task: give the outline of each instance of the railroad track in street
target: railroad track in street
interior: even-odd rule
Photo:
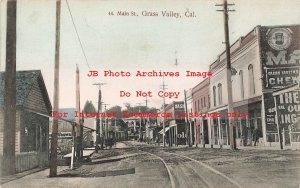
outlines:
[[[187,156],[174,153],[166,152],[165,153],[171,154],[169,155],[174,155],[179,157],[187,159],[196,163],[202,166],[203,167],[204,167],[217,175],[221,176],[222,177],[228,181],[236,187],[242,188],[242,186],[234,180],[231,178],[227,176],[223,173],[208,165],[200,161],[194,159]]]
[[[167,171],[170,182],[172,188],[176,188],[174,178],[167,163],[166,163],[164,159],[152,153],[145,151],[142,150],[135,145],[129,144],[131,143],[125,142],[126,143],[122,142],[125,144],[133,148],[135,151],[142,152],[142,154],[147,154],[153,156],[161,161],[164,165]]]
[[[235,187],[242,188],[242,186],[231,178],[227,176],[221,172],[202,162],[181,154],[173,153],[161,150],[161,148],[155,147],[148,147],[131,144],[127,142],[125,143],[130,146],[135,150],[150,155],[159,160],[163,163],[165,168],[168,173],[169,180],[172,188],[183,187],[206,187],[210,188],[219,187],[233,188]]]

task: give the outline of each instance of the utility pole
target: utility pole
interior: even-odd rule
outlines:
[[[81,153],[82,147],[82,132],[81,128],[82,124],[80,117],[76,117],[76,150],[76,156],[77,160],[80,160],[82,157],[82,151]],[[79,112],[80,112],[80,91],[79,74],[79,69],[77,65],[76,67],[76,111]]]
[[[142,131],[141,126],[142,128],[141,120],[141,116],[139,116],[139,140],[141,143],[142,137]],[[137,103],[138,106],[139,104],[139,114],[141,112],[140,107],[142,106],[140,105],[144,103]]]
[[[99,114],[101,107],[101,91],[99,88],[98,93],[98,106],[97,110],[98,114],[97,112],[96,123],[96,137],[95,148],[95,152],[98,153],[99,148],[98,143],[99,145],[99,136],[100,132],[99,134],[100,121]]]
[[[175,51],[175,64],[173,65],[178,66],[177,51]]]
[[[76,123],[72,123],[72,152],[71,161],[70,168],[73,169],[74,165],[75,151],[75,129]]]
[[[149,145],[149,130],[150,122],[150,118],[148,115],[147,119],[147,123],[146,124],[146,119],[144,119],[144,122],[146,130],[146,135],[145,133],[146,137],[146,141]],[[146,97],[146,101],[145,99],[146,107],[147,112],[148,110],[148,104],[147,106],[148,102],[147,95]]]
[[[1,29],[2,23],[2,16],[1,12],[2,10],[2,0],[0,0],[0,27]],[[2,51],[0,47],[0,69],[1,71],[2,61],[2,55],[1,51]],[[2,42],[2,37],[1,39],[2,34],[2,30],[0,29],[0,45]]]
[[[99,115],[97,115],[96,127],[96,139],[95,150],[97,154],[98,151],[98,147],[99,141],[100,139],[101,149],[103,149],[103,134],[102,121],[102,117],[99,117]],[[92,85],[97,85],[99,87],[98,92],[98,112],[97,114],[101,113],[102,111],[102,101],[101,103],[102,98],[101,87],[102,85],[106,85],[106,83],[97,83]]]
[[[216,10],[219,11],[223,11],[224,19],[224,31],[225,35],[226,55],[226,60],[227,64],[226,69],[227,69],[226,76],[227,85],[228,97],[228,112],[233,112],[233,106],[232,87],[231,77],[232,75],[231,70],[231,66],[230,47],[229,35],[228,16],[228,12],[231,11],[235,11],[233,10],[229,10],[228,7],[228,6],[232,6],[235,4],[229,4],[228,5],[227,0],[223,0],[223,4],[221,5],[215,5],[218,6],[223,6],[223,10]],[[236,148],[236,143],[234,131],[234,118],[232,117],[228,117],[229,123],[229,129],[230,135],[229,133],[230,141],[230,146],[232,150],[235,150]]]
[[[106,115],[105,115],[104,122],[104,128],[105,132],[104,130],[105,138],[105,144],[107,148],[108,140],[108,123]],[[106,109],[107,111],[106,107],[110,104],[104,104],[105,109],[104,110],[105,114],[106,113]]]
[[[280,149],[282,150],[283,148],[283,141],[281,129],[278,121],[278,116],[277,107],[277,103],[276,96],[274,96],[274,100],[275,108],[276,109],[275,112],[275,120],[277,127],[277,132],[280,145]]]
[[[59,65],[60,45],[60,24],[61,4],[61,0],[56,0],[56,32],[55,53],[55,60],[54,81],[54,96],[53,105],[54,103],[53,109],[54,111],[58,111],[59,107]],[[52,131],[51,140],[51,145],[50,166],[50,172],[49,177],[56,177],[57,175],[57,149],[58,129],[58,116],[54,116],[56,117],[53,117]]]
[[[148,105],[147,107],[148,102],[147,95],[146,98],[145,103],[147,109]]]
[[[83,137],[83,133],[84,121],[84,117],[81,117],[80,121],[79,119],[80,125],[80,160],[84,159],[83,158],[83,148],[84,150],[83,144],[83,140],[84,142]]]
[[[115,130],[114,134],[115,132],[114,136],[115,140],[114,138],[115,144],[115,148],[116,146],[117,139],[116,141],[117,137],[117,116],[115,119]]]
[[[16,123],[16,24],[17,0],[7,0],[7,21],[6,44],[6,61],[4,95],[4,101],[5,105],[4,109],[5,113],[4,117],[3,138],[3,157],[2,168],[3,172],[2,175],[10,175],[15,174],[15,145]]]
[[[190,148],[191,146],[191,139],[192,135],[191,130],[191,126],[188,118],[187,115],[185,116],[186,126],[188,131],[186,132],[190,133],[185,135],[187,135],[189,139],[188,140],[188,144]],[[186,90],[184,90],[184,97],[185,109],[185,113],[188,114],[187,103]]]
[[[165,147],[165,117],[163,117],[163,147]],[[161,86],[163,90],[164,92],[165,90],[167,85],[165,85],[164,80],[164,75],[163,78],[163,84],[159,86]],[[165,97],[163,97],[163,112],[165,115]]]

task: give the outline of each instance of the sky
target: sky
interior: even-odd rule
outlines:
[[[136,96],[136,91],[152,92],[152,97],[147,97],[149,107],[161,107],[164,98],[157,96],[164,78],[160,77],[135,77],[136,71],[155,71],[180,72],[180,77],[165,77],[164,81],[167,86],[166,92],[179,92],[178,98],[166,98],[167,103],[184,99],[183,91],[191,89],[204,79],[200,77],[185,77],[185,71],[206,72],[210,66],[225,49],[224,43],[223,15],[214,4],[222,3],[222,0],[193,0],[187,1],[181,0],[169,1],[147,0],[68,0],[69,5],[87,60],[85,58],[75,31],[67,5],[66,0],[62,0],[61,14],[60,63],[60,99],[59,104],[60,108],[75,107],[75,81],[76,63],[80,70],[81,108],[87,100],[91,100],[97,107],[98,89],[93,83],[106,83],[102,88],[102,99],[109,107],[117,105],[123,106],[127,102],[134,106],[138,103],[144,103],[146,98]],[[48,92],[51,101],[53,101],[54,75],[55,27],[55,0],[18,0],[17,9],[17,70],[41,70]],[[262,26],[300,24],[300,0],[235,0],[230,2],[236,5],[230,8],[235,12],[230,12],[229,19],[230,40],[231,44],[241,37],[245,35],[258,25]],[[5,71],[6,0],[0,0],[0,71]],[[130,77],[104,77],[103,72],[109,70],[116,72],[123,71],[132,73]],[[180,18],[162,16],[163,11],[180,13]],[[117,11],[126,12],[135,12],[135,16],[118,16]],[[88,77],[89,70],[99,70],[99,77]],[[142,16],[143,11],[148,12],[157,12],[159,16]],[[131,97],[120,97],[120,91],[131,92]],[[185,12],[194,12],[195,17],[186,17]],[[108,15],[111,11],[115,15]],[[174,64],[177,58],[178,65]]]

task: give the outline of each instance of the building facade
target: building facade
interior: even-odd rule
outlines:
[[[231,76],[232,84],[232,91],[234,112],[242,115],[235,118],[237,146],[242,145],[246,146],[252,144],[252,136],[251,134],[252,130],[257,129],[262,133],[262,123],[260,114],[262,114],[261,101],[262,92],[261,71],[259,44],[259,37],[260,27],[256,27],[244,37],[240,37],[230,48],[231,54],[232,78]],[[227,98],[228,94],[227,90],[226,73],[226,52],[223,52],[214,63],[210,64],[210,71],[214,74],[210,78],[210,82],[209,91],[211,96],[210,101],[211,105],[210,112],[216,112],[220,114],[220,117],[211,119],[210,123],[212,130],[211,137],[213,144],[229,145],[229,140],[228,112],[227,107],[228,103]]]
[[[192,90],[192,112],[200,112],[204,113],[208,111],[210,107],[209,88],[209,78],[207,78],[195,86]],[[195,145],[202,144],[209,144],[209,139],[208,133],[209,128],[208,125],[207,118],[197,117],[193,118],[192,118],[194,123],[195,141]]]
[[[290,145],[291,147],[295,147],[299,148],[300,146],[300,90],[300,83],[294,84],[279,90],[273,92],[275,107],[275,116],[277,128],[277,134],[280,135],[277,139],[280,141],[280,147],[282,148],[286,145]]]
[[[47,166],[49,158],[49,117],[51,114],[52,107],[41,72],[42,71],[17,71],[16,76],[16,132],[15,146],[16,158],[16,171],[19,172],[31,169],[36,167]],[[4,116],[4,73],[0,73],[0,156],[3,156],[3,138]]]
[[[273,98],[272,94],[278,90],[299,82],[300,53],[300,25],[293,25],[291,26],[265,27],[261,27],[260,38],[260,43],[262,47],[260,48],[261,60],[262,78],[263,82],[262,86],[263,94],[262,99],[263,103],[262,107],[264,110],[262,116],[264,124],[263,128],[265,133],[264,138],[265,143],[269,144],[278,143],[279,134],[278,127],[285,128],[287,131],[289,126],[295,125],[299,126],[299,122],[297,123],[295,119],[291,115],[295,111],[290,111],[289,114],[277,120],[276,114],[275,101]],[[298,103],[294,96],[287,95],[287,101],[291,100],[295,105]],[[279,126],[276,126],[278,122]],[[297,110],[298,114],[299,110]]]
[[[275,106],[273,92],[295,83],[299,82],[300,48],[300,25],[291,25],[289,26],[257,26],[245,36],[240,38],[230,46],[231,57],[232,75],[231,79],[232,83],[232,91],[234,112],[228,112],[228,103],[227,98],[228,94],[226,76],[226,54],[225,50],[209,67],[209,71],[213,73],[209,80],[209,100],[210,106],[209,113],[218,113],[219,117],[208,118],[210,144],[230,144],[229,137],[228,116],[235,117],[235,131],[237,146],[241,145],[245,146],[260,145],[268,146],[278,144],[278,134],[275,115]],[[201,109],[201,93],[205,90],[197,93],[193,99],[194,110]],[[284,123],[290,123],[294,121],[288,116]],[[205,80],[198,85],[204,84]]]
[[[170,115],[165,118],[164,117],[165,125],[165,137],[166,143],[170,145],[171,146],[182,145],[186,144],[188,135],[187,137],[186,131],[187,133],[187,127],[186,120],[184,115],[185,111],[185,105],[183,101],[173,101],[165,106],[165,113]],[[162,128],[159,133],[161,136],[161,141],[162,139],[162,135],[164,134]]]

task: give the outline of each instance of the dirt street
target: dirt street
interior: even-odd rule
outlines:
[[[77,168],[72,170],[67,167],[59,167],[59,177],[55,178],[47,178],[49,171],[48,169],[43,171],[31,174],[22,178],[18,179],[2,184],[2,188],[13,187],[118,187],[204,187],[269,187],[299,187],[300,173],[300,151],[284,150],[285,151],[269,150],[241,150],[233,151],[225,149],[197,148],[180,147],[172,148],[155,146],[131,141],[131,142],[118,143],[118,147],[110,150],[104,150],[94,154],[89,162],[80,163]]]

